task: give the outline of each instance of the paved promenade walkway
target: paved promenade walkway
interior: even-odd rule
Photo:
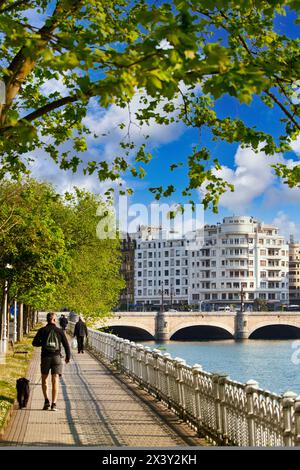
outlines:
[[[139,447],[165,447],[205,445],[204,440],[197,437],[195,432],[170,412],[160,403],[136,386],[115,375],[96,359],[87,352],[83,355],[74,354],[71,363],[64,367],[57,412],[47,411],[42,411],[43,399],[40,382],[40,351],[36,351],[31,362],[29,374],[31,381],[31,395],[28,408],[14,411],[11,421],[0,446],[83,446],[116,447],[124,446]]]

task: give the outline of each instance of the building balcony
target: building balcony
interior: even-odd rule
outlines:
[[[230,255],[222,256],[222,258],[228,261],[230,260],[235,261],[241,260],[242,261],[248,260],[250,256],[247,254],[241,254],[237,255]]]

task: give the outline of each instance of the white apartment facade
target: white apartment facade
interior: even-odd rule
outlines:
[[[241,301],[241,291],[243,290],[245,308],[253,308],[253,302],[257,299],[276,306],[289,303],[289,284],[288,280],[289,262],[289,247],[276,227],[258,221],[251,217],[242,216],[224,217],[222,224],[205,225],[203,244],[201,248],[193,249],[186,238],[176,238],[176,234],[169,236],[159,227],[143,227],[133,236],[136,240],[135,261],[135,303],[146,306],[159,306],[163,302],[165,306],[179,304],[184,305],[189,304],[205,309],[217,309],[221,306],[239,306]]]
[[[135,260],[135,303],[147,306],[160,306],[162,302],[166,305],[179,304],[187,304],[188,300],[189,262],[185,239],[177,238],[175,233],[172,237],[159,227],[148,227],[142,226],[137,234],[135,234],[136,241]]]
[[[289,248],[283,236],[279,234],[278,229],[272,225],[264,224],[251,217],[242,216],[238,217],[224,217],[223,222],[215,225],[205,226],[204,231],[204,245],[202,249],[191,254],[189,270],[189,304],[209,304],[213,307],[224,305],[236,307],[240,305],[242,289],[245,308],[252,308],[253,302],[257,299],[274,305],[287,304],[289,300],[289,285],[288,281],[289,261]]]

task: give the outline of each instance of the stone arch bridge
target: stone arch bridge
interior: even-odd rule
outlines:
[[[239,339],[255,338],[258,332],[268,327],[277,329],[277,332],[293,332],[292,337],[300,337],[300,312],[247,312],[243,313],[227,312],[127,312],[116,312],[104,323],[97,323],[94,327],[106,327],[122,336],[122,331],[133,331],[140,332],[144,338],[157,340],[161,341],[173,339],[180,339],[180,333],[197,329],[207,329],[219,334],[219,338],[232,338]]]

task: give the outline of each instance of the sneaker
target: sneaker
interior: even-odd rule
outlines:
[[[57,411],[57,407],[55,403],[52,403],[51,407],[51,411]]]
[[[49,410],[50,408],[50,404],[49,400],[45,400],[45,401],[44,405],[43,410]]]

